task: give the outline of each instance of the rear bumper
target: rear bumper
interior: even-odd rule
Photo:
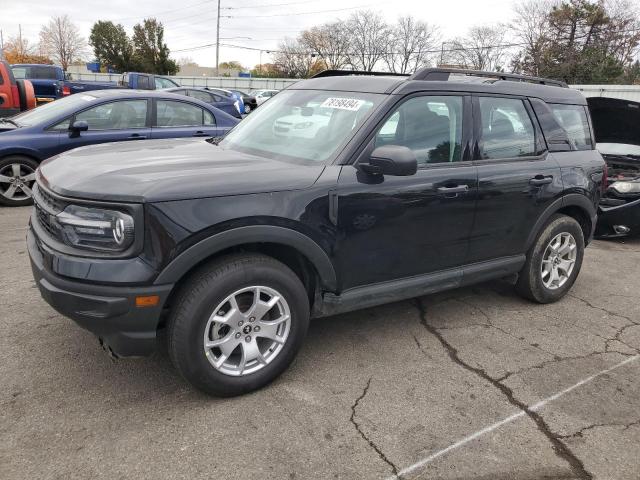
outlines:
[[[618,206],[612,207],[599,207],[597,225],[595,235],[596,238],[607,238],[629,236],[640,236],[640,199]],[[619,231],[628,229],[628,232],[623,233]],[[625,227],[621,230],[619,227]]]
[[[99,285],[69,280],[52,272],[51,265],[59,255],[48,251],[38,243],[33,232],[29,230],[27,236],[28,249],[34,279],[44,300],[60,313],[74,320],[77,324],[98,336],[104,345],[118,356],[143,356],[151,354],[156,349],[156,331],[160,320],[163,307],[173,285],[147,286],[143,287]],[[149,307],[136,307],[136,296],[159,295],[159,301],[157,305]]]

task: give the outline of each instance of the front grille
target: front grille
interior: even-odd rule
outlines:
[[[35,212],[38,223],[51,237],[62,242],[62,236],[58,224],[55,220],[55,215],[63,211],[67,203],[46,190],[40,186],[36,184],[33,189],[33,196]]]

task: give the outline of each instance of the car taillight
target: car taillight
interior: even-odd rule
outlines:
[[[601,187],[603,197],[608,187],[608,166],[605,162],[603,172],[603,177]]]
[[[71,94],[71,91],[69,86],[65,85],[62,89],[62,94],[63,96],[67,96]]]

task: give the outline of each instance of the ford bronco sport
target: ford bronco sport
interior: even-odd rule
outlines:
[[[96,334],[106,350],[117,356],[147,355],[155,349],[158,330],[165,329],[170,357],[181,374],[196,387],[213,395],[236,395],[259,388],[276,378],[292,361],[304,338],[311,319],[517,274],[516,291],[535,302],[548,303],[564,297],[580,272],[584,249],[593,233],[604,174],[604,161],[594,147],[585,98],[561,82],[499,73],[422,69],[407,78],[327,72],[287,88],[233,129],[224,139],[166,140],[93,146],[66,152],[42,164],[37,173],[33,212],[27,239],[34,277],[43,297],[57,310]],[[569,110],[576,125],[562,127],[558,117]]]

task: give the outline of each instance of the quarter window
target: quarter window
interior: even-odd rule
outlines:
[[[155,89],[173,88],[179,85],[170,80],[162,77],[154,77]]]
[[[189,96],[193,97],[206,103],[210,103],[212,101],[211,96],[209,93],[197,90],[189,90]]]
[[[147,100],[125,100],[109,103],[105,103],[76,114],[75,121],[83,120],[87,122],[89,126],[89,130],[107,130],[120,129],[143,128],[146,126],[147,109]]]
[[[419,165],[461,161],[462,118],[463,102],[461,96],[421,96],[409,99],[394,111],[377,133],[375,140],[375,146],[388,145],[397,145],[409,147],[415,154]]]
[[[572,143],[572,149],[581,150],[588,150],[592,148],[590,132],[588,121],[584,107],[576,105],[548,104],[555,118],[566,132],[570,142]]]
[[[521,99],[511,99],[495,97],[480,97],[479,101],[481,116],[481,134],[480,151],[482,159],[497,159],[532,156],[536,154],[536,143],[534,126]]]
[[[215,126],[216,124],[215,118],[212,113],[209,112],[205,110],[203,111],[204,117],[204,125],[209,126]]]
[[[157,127],[197,126],[203,125],[204,110],[198,106],[189,103],[176,101],[158,100],[157,105]]]

